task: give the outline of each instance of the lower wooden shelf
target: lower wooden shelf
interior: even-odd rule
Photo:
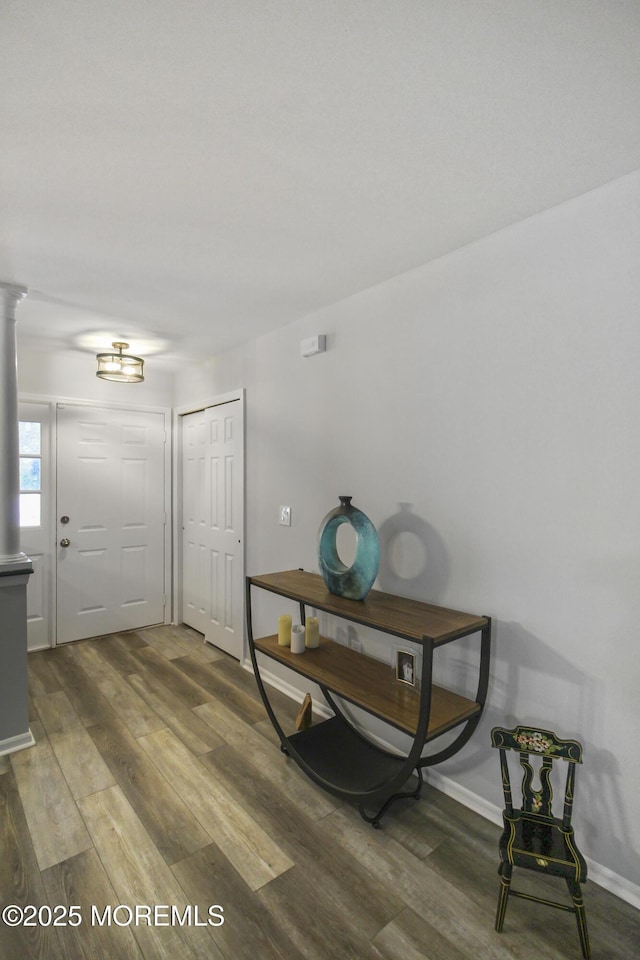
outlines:
[[[342,796],[350,794],[357,797],[383,789],[384,785],[399,775],[406,762],[406,758],[393,756],[385,753],[359,736],[341,716],[337,715],[287,738],[303,762],[307,764],[316,779],[322,780],[325,788]]]
[[[327,638],[321,638],[319,648],[305,650],[305,654],[292,654],[289,647],[279,646],[277,636],[273,635],[254,640],[255,649],[366,711],[408,734],[416,736],[420,701],[420,695],[417,690],[395,681],[393,668],[388,664],[364,655]],[[432,689],[427,741],[439,736],[481,712],[481,704],[434,684]],[[358,744],[363,744],[362,739],[358,737]]]

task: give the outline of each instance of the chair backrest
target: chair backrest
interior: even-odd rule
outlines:
[[[567,772],[562,823],[564,829],[569,829],[571,824],[576,764],[582,762],[582,746],[578,741],[559,739],[554,732],[534,727],[518,726],[510,730],[496,726],[491,732],[492,745],[499,749],[506,813],[508,817],[513,817],[513,803],[506,751],[511,750],[517,752],[524,772],[522,783],[522,812],[552,819],[552,802],[551,771],[554,760],[561,759],[567,762]],[[533,783],[535,770],[531,762],[534,756],[541,758],[539,769],[540,789],[535,789]]]

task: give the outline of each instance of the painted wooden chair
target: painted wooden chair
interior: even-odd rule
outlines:
[[[501,880],[495,926],[498,932],[502,932],[509,896],[520,897],[575,913],[583,957],[589,960],[590,950],[585,911],[580,884],[587,880],[587,865],[576,845],[571,824],[576,765],[582,762],[582,745],[574,740],[561,740],[553,732],[533,727],[518,726],[512,730],[496,727],[491,731],[492,745],[499,749],[505,807],[503,812],[504,830],[499,842],[500,865],[499,870]],[[510,886],[514,866],[564,878],[574,906],[513,890]],[[562,819],[554,818],[552,811],[551,773],[554,762],[560,759],[566,761],[567,771]],[[517,751],[524,773],[522,783],[522,806],[518,809],[513,806],[507,751]],[[538,770],[539,788],[534,787],[535,766]]]

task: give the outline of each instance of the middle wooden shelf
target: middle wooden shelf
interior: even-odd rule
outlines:
[[[289,647],[279,645],[277,635],[254,639],[256,650],[312,681],[326,688],[345,700],[412,736],[416,735],[420,705],[420,692],[394,680],[394,667],[321,636],[319,647],[305,650],[305,654],[292,654]],[[434,684],[431,691],[431,706],[426,742],[437,737],[481,712],[481,704]]]

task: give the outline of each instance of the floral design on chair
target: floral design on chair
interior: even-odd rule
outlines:
[[[552,742],[542,731],[534,731],[524,730],[514,738],[523,748],[527,748],[539,753],[543,753],[553,748]]]

